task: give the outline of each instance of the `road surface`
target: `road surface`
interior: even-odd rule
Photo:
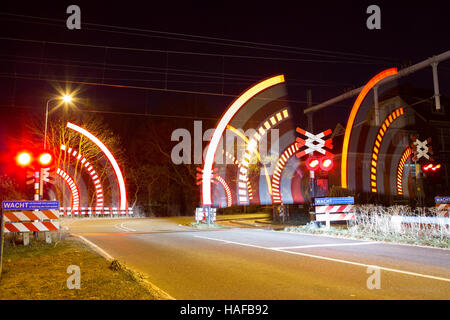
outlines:
[[[380,299],[450,299],[450,250],[373,242],[259,229],[239,228],[230,228],[218,230],[196,230],[180,225],[192,220],[188,218],[149,218],[140,219],[64,219],[62,225],[68,227],[71,233],[82,235],[116,258],[138,271],[147,274],[151,282],[176,299]],[[380,289],[367,288],[368,277],[375,277],[373,270],[380,270]]]

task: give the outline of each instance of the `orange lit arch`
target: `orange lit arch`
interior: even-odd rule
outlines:
[[[379,153],[384,136],[386,132],[392,123],[400,116],[404,114],[404,110],[402,107],[395,110],[390,114],[388,116],[380,127],[374,143],[372,154],[371,162],[370,175],[370,184],[371,192],[377,193],[377,169],[378,159]]]
[[[227,207],[231,207],[232,205],[232,197],[231,190],[227,183],[222,177],[218,175],[216,178],[216,179],[223,187],[225,191],[226,195],[227,203]]]
[[[344,138],[343,143],[342,155],[341,160],[341,185],[344,189],[348,187],[347,178],[347,172],[348,152],[351,134],[351,133],[357,113],[363,101],[368,93],[378,82],[387,77],[393,75],[397,73],[397,68],[391,68],[383,71],[378,74],[371,79],[363,88],[359,94],[354,104],[350,113],[348,121],[346,126]]]
[[[410,156],[411,156],[412,152],[411,148],[408,146],[403,153],[400,159],[399,163],[397,167],[397,179],[396,183],[397,187],[397,194],[399,195],[403,195],[403,175],[404,169],[406,162]]]

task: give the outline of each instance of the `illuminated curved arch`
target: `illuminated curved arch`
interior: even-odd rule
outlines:
[[[388,116],[380,127],[374,143],[371,160],[370,177],[370,184],[371,192],[376,193],[377,191],[377,168],[379,152],[385,134],[389,128],[392,123],[400,116],[404,114],[404,110],[402,107],[395,110],[390,114]]]
[[[287,163],[292,156],[296,154],[299,150],[298,144],[295,142],[285,149],[285,150],[280,156],[277,162],[272,179],[272,203],[277,204],[282,203],[282,196],[280,190],[280,185],[281,181],[282,173]]]
[[[56,172],[58,176],[60,176],[67,184],[68,185],[72,195],[72,212],[80,209],[80,195],[78,187],[71,176],[62,169],[61,168],[57,168]]]
[[[226,154],[224,155],[234,163],[232,164],[235,164],[239,169],[241,166],[241,165],[238,160],[234,157],[234,155],[222,149],[222,154]]]
[[[403,153],[398,164],[397,169],[397,184],[396,182],[397,188],[397,194],[399,195],[403,195],[403,175],[404,169],[406,162],[410,156],[411,156],[412,152],[411,148],[408,146]]]
[[[222,149],[222,153],[235,164],[238,168],[238,170],[241,166],[241,165],[237,159],[230,153]],[[249,198],[252,199],[253,199],[252,190],[250,182],[248,181]],[[244,138],[245,139],[246,139],[245,135]],[[239,134],[238,136],[240,136]],[[227,127],[228,129],[228,126]]]
[[[246,91],[233,102],[220,120],[216,128],[209,144],[205,158],[205,164],[204,162],[202,181],[202,204],[209,207],[212,203],[211,194],[211,187],[212,169],[215,155],[218,145],[226,127],[234,116],[252,97],[273,86],[284,82],[285,80],[283,75],[279,75],[260,82]]]
[[[341,185],[344,189],[348,187],[347,180],[347,168],[348,152],[351,133],[356,116],[361,104],[370,90],[380,81],[385,78],[389,76],[393,75],[397,73],[397,68],[391,68],[383,71],[373,77],[363,88],[355,101],[349,116],[345,131],[343,143],[341,162]]]
[[[119,208],[121,211],[127,209],[127,199],[125,183],[122,173],[118,164],[114,157],[107,147],[96,137],[88,131],[72,123],[68,122],[67,127],[85,136],[100,148],[101,150],[106,156],[114,170],[118,183],[119,187],[120,201]]]
[[[103,195],[103,189],[99,178],[92,166],[87,160],[81,153],[77,153],[77,151],[72,149],[71,147],[67,147],[66,145],[61,145],[60,148],[61,150],[65,151],[69,154],[74,157],[82,163],[82,164],[87,170],[94,184],[96,195],[96,204],[95,208],[97,209],[101,209],[102,208],[104,204]]]
[[[227,200],[227,207],[231,207],[232,205],[232,197],[231,190],[227,183],[222,177],[218,175],[216,178],[218,182],[222,185],[225,191]]]
[[[239,180],[239,200],[241,203],[245,203],[248,201],[246,195],[248,190],[247,186],[248,182],[248,169],[253,153],[257,152],[258,143],[263,136],[270,130],[280,122],[290,117],[287,109],[285,109],[272,114],[268,119],[264,121],[252,138],[248,141],[245,153],[241,162],[242,165],[240,169]],[[272,194],[272,187],[270,179],[267,180],[268,184],[269,194]]]

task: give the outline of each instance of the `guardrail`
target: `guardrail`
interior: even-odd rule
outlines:
[[[395,229],[400,230],[401,228],[401,224],[437,224],[443,226],[449,225],[450,227],[450,218],[448,217],[438,217],[432,216],[434,217],[418,216],[392,216],[391,221]]]
[[[113,216],[118,216],[127,215],[125,216],[133,215],[133,208],[129,208],[126,210],[120,210],[116,207],[108,208],[110,207],[103,207],[99,208],[91,207],[83,207],[78,209],[74,209],[70,207],[60,207],[60,211],[63,216],[108,216],[106,215]]]

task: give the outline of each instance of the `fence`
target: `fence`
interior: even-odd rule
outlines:
[[[129,208],[126,210],[120,210],[116,207],[111,208],[107,207],[96,208],[94,207],[83,207],[78,209],[74,209],[70,207],[60,207],[60,211],[63,216],[128,216],[133,215],[133,208]]]

